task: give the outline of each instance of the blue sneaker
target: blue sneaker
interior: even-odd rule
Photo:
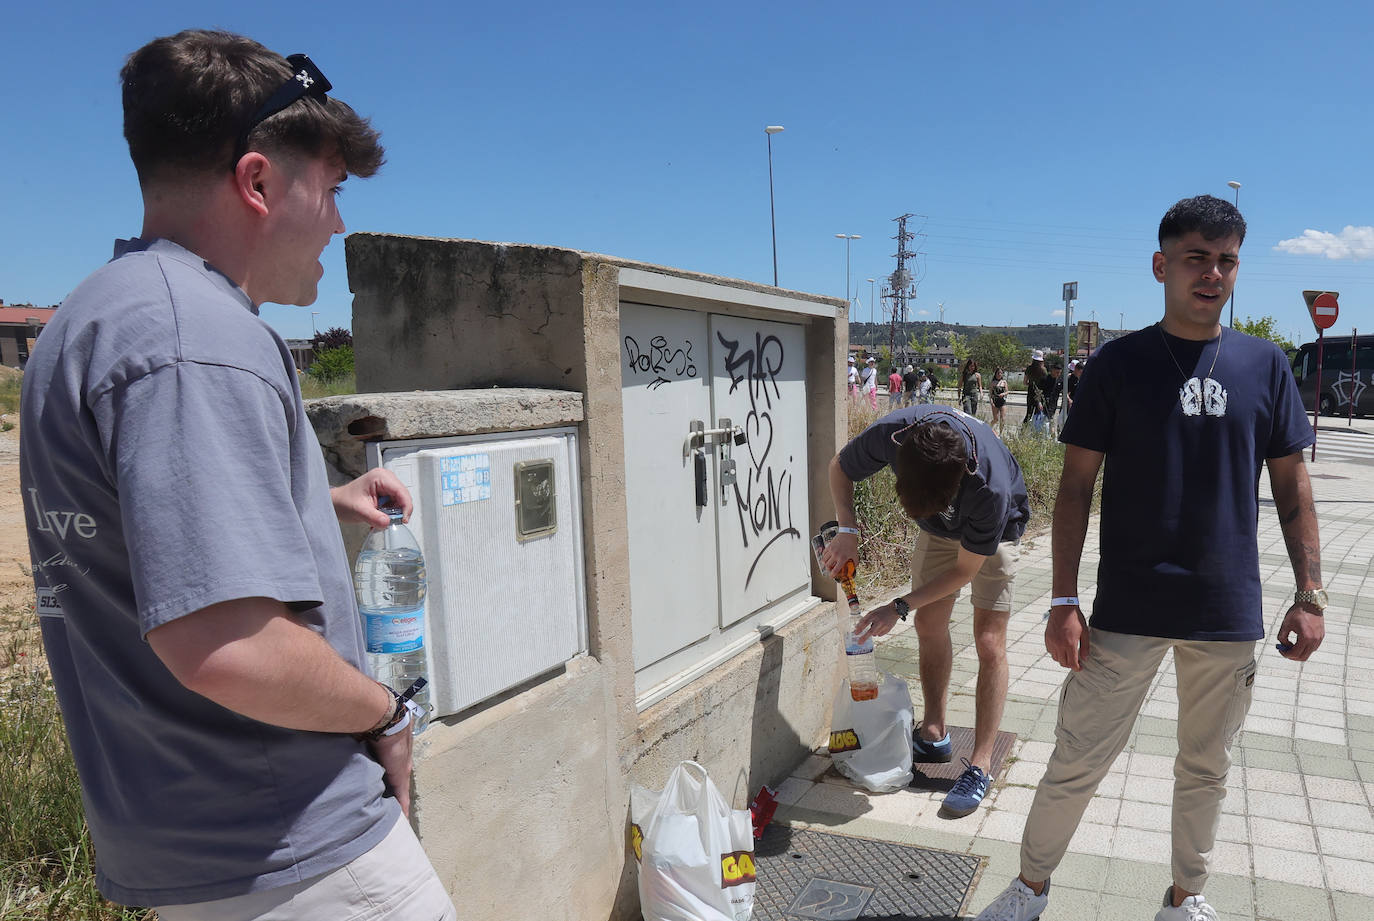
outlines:
[[[955,818],[963,817],[975,811],[989,790],[991,777],[966,759],[961,759],[965,768],[943,801],[942,813],[948,817]]]
[[[913,760],[918,763],[949,763],[952,759],[952,747],[950,737],[947,732],[942,739],[934,741],[928,741],[921,738],[919,725],[913,735]]]

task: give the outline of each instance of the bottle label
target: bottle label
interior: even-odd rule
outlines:
[[[392,611],[381,613],[363,611],[367,652],[373,654],[400,653],[413,652],[424,647],[424,605],[409,611]]]

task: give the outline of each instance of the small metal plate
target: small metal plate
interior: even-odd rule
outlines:
[[[757,843],[755,858],[758,879],[753,916],[754,921],[855,921],[869,918],[891,921],[951,921],[959,915],[983,858],[905,845],[789,827],[774,822]]]
[[[516,535],[518,540],[522,542],[554,534],[557,529],[556,477],[553,459],[528,460],[514,463]]]
[[[859,918],[861,913],[874,893],[874,888],[819,878],[812,878],[787,908],[787,915],[819,921],[854,921]]]

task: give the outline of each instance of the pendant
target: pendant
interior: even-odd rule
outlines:
[[[1220,417],[1226,415],[1227,393],[1220,383],[1210,377],[1201,380],[1196,377],[1189,379],[1179,391],[1180,404],[1185,416],[1206,415]]]

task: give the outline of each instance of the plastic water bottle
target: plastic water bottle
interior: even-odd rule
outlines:
[[[863,617],[853,580],[855,573],[855,563],[852,559],[846,561],[837,580],[846,597],[850,613],[850,627],[845,638],[845,648],[849,679],[851,699],[855,701],[874,700],[878,695],[879,676],[875,659],[873,638],[866,634],[861,638],[857,635],[857,626]],[[826,544],[837,534],[838,522],[826,522],[812,539],[813,550],[819,563]]]
[[[374,677],[400,693],[406,691],[415,679],[424,675],[424,645],[426,574],[422,554],[414,535],[402,521],[403,513],[399,508],[382,507],[391,520],[388,528],[372,531],[365,540],[354,566],[355,589],[364,627],[367,657]],[[426,687],[413,697],[425,714],[414,719],[413,732],[419,734],[429,725],[429,693]]]
[[[851,607],[850,629],[845,636],[846,661],[848,666],[851,699],[855,701],[873,700],[878,696],[879,676],[875,659],[875,646],[873,638],[866,634],[861,638],[857,635],[857,627],[863,615],[857,609],[857,597]],[[850,578],[841,580],[842,587],[847,580],[852,586],[853,561],[847,561],[847,570]]]

